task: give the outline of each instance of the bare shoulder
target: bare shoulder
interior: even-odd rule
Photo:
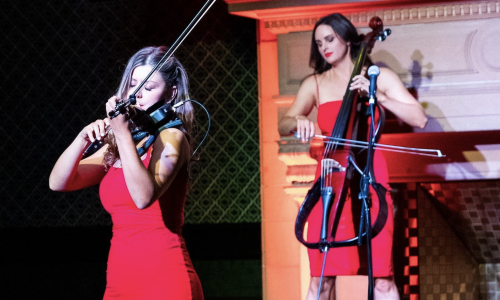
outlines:
[[[160,133],[154,144],[154,149],[162,149],[160,153],[162,157],[174,156],[183,157],[181,158],[188,157],[187,153],[189,152],[189,144],[186,135],[181,130],[174,128],[170,128],[162,131]]]
[[[315,77],[319,75],[310,75],[303,80],[300,87],[301,90],[314,91],[316,90],[317,78]]]
[[[315,101],[315,97],[317,89],[316,75],[310,75],[303,80],[297,93],[296,99],[295,103],[300,106],[307,107],[307,109],[310,109],[312,105],[314,105]]]
[[[406,90],[403,83],[400,78],[399,75],[389,68],[385,67],[381,67],[380,70],[380,74],[377,81],[377,84],[380,89],[385,92],[392,91],[402,90]]]
[[[385,67],[380,67],[380,73],[379,78],[385,81],[389,81],[391,82],[396,81],[400,82],[401,81],[399,77],[392,69]]]

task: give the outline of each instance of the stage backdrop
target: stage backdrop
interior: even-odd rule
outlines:
[[[107,255],[111,233],[111,220],[100,204],[97,188],[67,193],[51,192],[48,186],[49,174],[58,157],[85,125],[105,116],[105,102],[114,92],[127,60],[131,55],[144,46],[172,44],[204,4],[204,0],[178,1],[147,0],[143,1],[39,0],[25,2],[7,0],[1,2],[0,23],[4,29],[0,51],[0,85],[3,98],[0,113],[0,126],[2,166],[0,170],[0,236],[4,252],[0,264],[7,275],[2,285],[2,299],[100,299],[104,290]],[[208,138],[199,150],[201,155],[199,174],[192,180],[186,207],[186,224],[184,231],[187,245],[203,285],[206,299],[260,299],[262,294],[261,274],[259,145],[255,21],[229,15],[224,1],[217,1],[177,51],[176,55],[186,68],[190,77],[192,97],[205,105],[210,114],[211,126]],[[196,107],[198,121],[196,141],[200,142],[207,129],[207,118],[202,108]]]
[[[1,88],[4,99],[1,112],[2,161],[0,196],[0,227],[81,226],[110,224],[110,219],[100,204],[96,188],[66,194],[53,192],[48,189],[48,176],[57,158],[85,125],[105,115],[104,104],[115,90],[127,59],[140,48],[151,45],[168,45],[173,43],[201,7],[205,1],[190,1],[188,6],[178,1],[37,1],[21,2],[8,0],[3,2],[0,21],[4,28],[11,28],[4,33],[0,58]],[[191,224],[210,223],[239,223],[260,221],[259,166],[255,21],[228,15],[226,4],[220,0],[207,14],[175,53],[190,74],[192,97],[204,104],[210,113],[211,126],[208,138],[201,148],[201,170],[198,177],[191,182],[191,189],[186,208],[186,222]],[[207,118],[202,109],[196,107],[198,121],[196,141],[200,142],[207,128]]]

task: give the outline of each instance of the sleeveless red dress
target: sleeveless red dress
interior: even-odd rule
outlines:
[[[122,168],[111,167],[100,184],[100,195],[103,206],[111,214],[113,225],[113,233],[107,267],[107,282],[104,299],[124,299],[136,300],[145,299],[149,300],[182,299],[203,299],[201,284],[193,267],[181,233],[181,228],[183,224],[184,204],[187,191],[187,168],[185,165],[179,172],[168,190],[150,206],[141,210],[137,208],[132,199],[127,188]],[[146,168],[150,163],[152,147],[143,162]]]
[[[388,206],[388,217],[386,225],[383,229],[376,237],[372,239],[372,253],[373,273],[375,277],[385,277],[393,275],[392,258],[392,241],[394,224],[393,215],[393,204],[390,196],[386,195]],[[357,246],[350,246],[348,247],[333,248],[328,251],[324,276],[353,275],[363,274]],[[319,126],[324,135],[330,135],[335,123],[342,101],[331,101],[319,105],[317,118]],[[347,197],[342,214],[335,240],[346,240],[354,237],[355,233],[351,209],[351,198]],[[311,242],[319,241],[322,218],[322,204],[320,200],[312,211],[308,219],[308,223],[307,240]],[[379,151],[375,151],[374,158],[374,164],[376,181],[387,188],[388,176],[386,164],[383,156]],[[308,249],[308,253],[310,264],[311,277],[320,277],[323,261],[323,253],[315,249]],[[378,201],[372,201],[371,214],[371,220],[374,222],[378,213]],[[321,166],[319,163],[316,172],[316,179],[319,178]],[[333,208],[329,218],[331,223],[333,219]]]

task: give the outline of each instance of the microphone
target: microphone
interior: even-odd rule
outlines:
[[[374,65],[370,66],[367,73],[370,79],[369,94],[369,103],[372,104],[376,101],[376,94],[377,88],[376,84],[377,78],[380,73],[380,70],[378,66]]]

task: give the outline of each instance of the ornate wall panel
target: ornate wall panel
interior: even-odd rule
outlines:
[[[388,66],[398,74],[408,88],[414,88],[429,118],[428,125],[423,129],[414,129],[418,132],[497,130],[500,126],[500,112],[497,108],[500,95],[500,57],[494,53],[500,46],[498,30],[500,26],[500,18],[454,21],[431,23],[427,22],[414,24],[386,25],[393,31],[386,41],[376,43],[371,56],[375,63],[381,66]],[[295,95],[302,79],[313,71],[308,65],[311,34],[309,30],[308,32],[295,32],[278,35],[280,82],[280,95]],[[367,22],[358,31],[367,32]]]

